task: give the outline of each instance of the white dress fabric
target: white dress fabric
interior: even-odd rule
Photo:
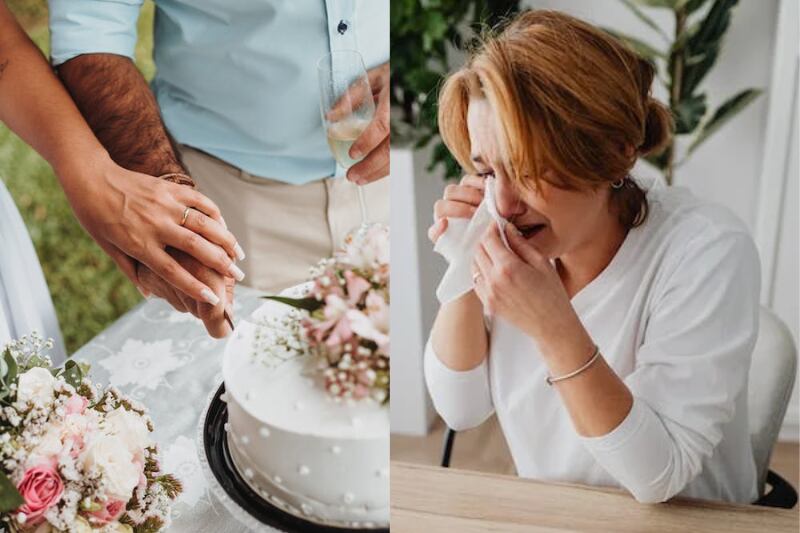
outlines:
[[[55,364],[62,362],[67,358],[55,312],[42,270],[26,228],[13,200],[0,179],[0,251],[0,321],[0,350],[4,347],[9,340],[18,338],[36,331],[43,337],[53,339],[54,347],[49,353]]]
[[[520,477],[625,488],[640,502],[661,502],[675,495],[747,503],[757,499],[756,472],[748,429],[747,408],[747,380],[752,350],[757,336],[760,275],[757,250],[745,226],[726,209],[697,199],[686,189],[655,186],[648,191],[651,212],[645,224],[630,231],[614,258],[601,274],[572,298],[572,305],[610,367],[622,378],[634,396],[633,408],[621,424],[605,436],[588,438],[578,435],[555,387],[546,385],[547,368],[539,354],[536,342],[502,319],[489,317],[490,350],[486,361],[469,371],[454,371],[441,363],[428,342],[425,357],[425,377],[434,405],[447,424],[458,431],[479,425],[495,411]]]

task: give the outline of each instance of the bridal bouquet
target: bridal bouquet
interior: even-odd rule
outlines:
[[[303,298],[290,298],[278,296],[266,297],[306,311],[296,331],[301,344],[320,359],[326,389],[334,398],[358,400],[370,398],[382,403],[387,402],[389,395],[389,233],[388,227],[376,224],[348,236],[345,247],[331,258],[321,261],[312,271],[310,292]]]
[[[144,407],[113,388],[102,390],[96,387],[86,378],[87,366],[69,360],[62,369],[56,369],[44,352],[51,346],[35,334],[7,345],[0,360],[0,530],[37,533],[64,532],[112,532],[147,533],[160,531],[168,526],[171,503],[183,489],[173,475],[161,473],[157,449],[148,436],[153,429]]]

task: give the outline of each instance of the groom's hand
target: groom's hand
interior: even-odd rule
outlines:
[[[373,120],[356,140],[350,150],[350,157],[356,160],[363,157],[361,161],[350,168],[346,175],[349,180],[360,185],[372,182],[388,175],[390,167],[389,161],[390,137],[390,99],[389,95],[390,81],[389,64],[385,63],[368,71],[369,82],[376,102],[376,108]]]
[[[181,312],[188,312],[202,320],[209,334],[216,338],[223,338],[230,333],[231,329],[225,317],[225,311],[232,318],[234,278],[224,277],[204,266],[191,256],[179,250],[167,248],[167,252],[184,268],[197,278],[206,284],[219,297],[220,301],[216,306],[197,301],[176,289],[143,265],[138,266],[138,280],[143,288],[157,296],[164,298],[177,310]]]

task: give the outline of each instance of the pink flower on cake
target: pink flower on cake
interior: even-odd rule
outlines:
[[[125,502],[113,499],[115,500],[110,500],[100,510],[88,513],[89,520],[92,524],[99,525],[105,525],[115,521],[122,515],[125,510]]]
[[[34,526],[41,522],[45,512],[59,501],[64,489],[62,480],[55,467],[51,464],[43,464],[27,469],[17,487],[17,488],[25,503],[17,509],[17,513],[24,514],[24,522],[26,526]]]

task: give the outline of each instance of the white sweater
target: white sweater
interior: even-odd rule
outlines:
[[[760,274],[757,250],[744,225],[724,208],[698,200],[685,189],[657,187],[648,192],[651,210],[645,225],[631,230],[607,269],[571,299],[573,307],[610,367],[622,378],[634,396],[633,408],[620,425],[604,436],[589,438],[578,436],[556,389],[544,383],[548,371],[533,340],[501,318],[489,319],[490,350],[486,361],[470,371],[455,371],[443,365],[428,343],[425,358],[425,380],[437,410],[448,425],[458,431],[479,425],[495,411],[520,476],[537,479],[626,488],[640,502],[661,502],[675,495],[748,503],[757,499],[756,472],[748,430],[747,379],[751,354],[757,336]]]

